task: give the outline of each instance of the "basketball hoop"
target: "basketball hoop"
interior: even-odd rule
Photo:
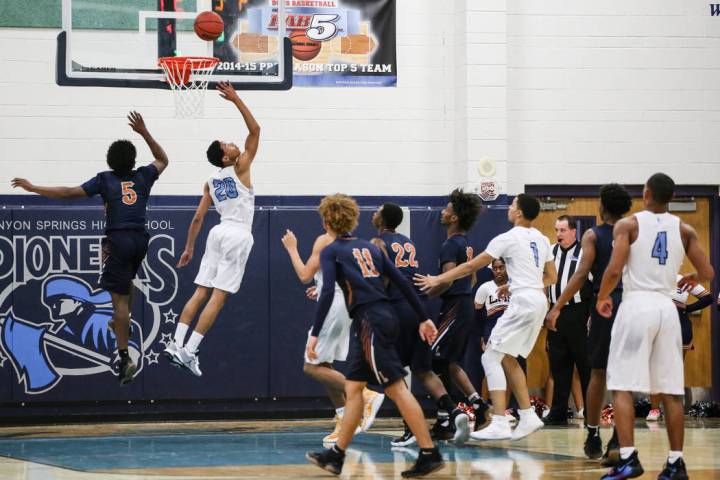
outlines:
[[[219,62],[219,58],[209,57],[163,57],[158,59],[158,64],[163,68],[167,81],[170,85],[174,95],[176,118],[194,118],[201,117],[204,112],[204,98],[211,75]]]

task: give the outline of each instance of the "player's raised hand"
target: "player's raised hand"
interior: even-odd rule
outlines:
[[[602,316],[609,319],[612,315],[613,307],[613,302],[611,297],[607,297],[605,298],[598,298],[596,304],[596,309],[598,313]]]
[[[308,359],[313,360],[317,359],[316,347],[318,339],[316,336],[309,336],[306,346],[306,352]]]
[[[317,291],[317,287],[315,286],[311,286],[306,289],[306,295],[308,299],[315,301],[317,300],[319,295]]]
[[[558,316],[559,318],[560,311],[554,308],[552,308],[548,313],[545,318],[545,327],[552,331],[556,331],[556,325]]]
[[[146,133],[148,131],[143,118],[139,113],[135,111],[131,111],[127,116],[128,121],[129,121],[128,125],[136,132],[140,134]]]
[[[293,232],[289,229],[286,229],[286,233],[283,236],[281,240],[285,248],[289,251],[297,248],[297,239]]]
[[[177,268],[182,268],[189,264],[193,257],[193,252],[188,250],[185,250],[182,254],[177,264]]]
[[[234,101],[239,100],[239,98],[234,88],[231,83],[227,82],[220,82],[217,87],[217,89],[220,93],[220,95],[223,99],[234,102]]]
[[[427,291],[436,286],[440,284],[436,276],[428,275],[414,274],[414,284],[422,291]]]
[[[11,184],[13,188],[21,188],[29,192],[33,192],[34,188],[34,186],[31,182],[26,179],[22,178],[14,178],[11,180]]]
[[[419,324],[419,334],[422,340],[426,342],[431,345],[435,340],[437,336],[437,330],[433,322],[429,319]]]

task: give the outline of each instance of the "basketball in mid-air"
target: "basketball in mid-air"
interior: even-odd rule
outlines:
[[[313,40],[307,37],[304,30],[295,30],[290,33],[289,37],[291,41],[293,58],[303,61],[308,61],[314,59],[319,53],[322,47],[321,42],[316,40]]]
[[[224,23],[222,17],[216,13],[211,11],[206,11],[201,13],[195,18],[194,27],[195,33],[202,39],[206,41],[212,41],[221,36],[224,30]]]

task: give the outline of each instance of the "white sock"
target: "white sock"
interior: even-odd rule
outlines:
[[[179,322],[176,327],[174,338],[175,343],[179,346],[182,347],[184,344],[185,337],[189,328],[189,326],[185,324]]]
[[[497,415],[493,414],[492,417],[492,422],[500,424],[502,426],[508,425],[509,423],[509,419],[504,415]]]
[[[338,417],[343,417],[345,412],[345,407],[339,407],[341,408],[336,408],[336,413]]]
[[[518,412],[521,420],[529,417],[535,415],[535,411],[533,407],[529,407],[529,408],[524,410],[522,409],[518,409]]]
[[[682,458],[682,451],[669,451],[668,458],[668,463],[670,464],[674,464],[678,459]]]
[[[193,331],[186,345],[185,346],[187,350],[191,353],[195,353],[198,349],[199,345],[204,337],[203,335]]]
[[[634,446],[630,446],[632,447],[621,447],[620,450],[620,456],[622,460],[626,460],[627,459],[633,454],[635,450]]]

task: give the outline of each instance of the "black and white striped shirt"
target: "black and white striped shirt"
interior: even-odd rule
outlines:
[[[548,296],[552,304],[555,304],[575,271],[582,254],[581,244],[577,241],[566,249],[562,248],[559,243],[552,246],[552,251],[555,258],[555,264],[557,271],[557,281],[555,285],[548,287],[549,292]],[[567,304],[571,305],[582,301],[581,292],[579,290]]]

